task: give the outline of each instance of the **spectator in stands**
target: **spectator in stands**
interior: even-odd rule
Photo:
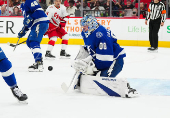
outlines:
[[[132,4],[133,4],[134,7],[137,2],[138,4],[138,0],[134,0]]]
[[[117,10],[114,12],[114,16],[119,17],[120,15],[120,13],[124,12],[122,11],[124,6],[124,2],[121,1],[123,0],[119,0],[115,3],[114,10]]]
[[[8,16],[7,10],[6,9],[6,5],[2,5],[1,10],[1,16]]]
[[[138,12],[137,8],[133,8],[132,11],[132,17],[137,17],[138,16]]]
[[[65,0],[64,2],[64,6],[67,7],[69,7],[69,0]]]
[[[46,0],[38,0],[40,1],[37,0],[44,11],[46,10],[48,6],[47,7]]]
[[[94,0],[86,0],[86,2],[91,4],[92,3],[96,1]]]
[[[90,7],[88,7],[87,2],[84,1],[83,3],[83,7],[79,6],[81,7],[79,8],[81,12],[83,9],[83,16],[90,13],[91,12],[87,10],[90,10]]]
[[[77,9],[80,9],[81,4],[81,0],[77,0],[76,5]]]
[[[168,7],[168,18],[170,18],[170,0],[169,0]]]
[[[107,0],[105,4],[104,3],[104,7],[106,11],[105,12],[105,16],[107,16],[105,17],[110,16],[110,0]],[[114,10],[114,6],[115,6],[114,2],[112,0],[112,10]],[[115,12],[111,12],[113,13]],[[114,14],[112,14],[112,15],[113,15]]]
[[[99,17],[104,16],[105,10],[104,12],[105,9],[102,5],[101,7],[101,3],[98,1],[97,0],[95,5],[97,5],[91,10],[95,10],[90,12],[92,12],[92,16]]]
[[[13,5],[14,7],[13,2],[12,0],[11,0],[9,0],[9,15],[12,15],[13,11]]]
[[[11,16],[22,16],[22,14],[17,6],[15,6],[13,10],[13,12]]]
[[[144,6],[144,3],[142,1],[140,4],[140,18],[146,18],[146,10]]]
[[[115,4],[115,8],[116,7],[119,9],[123,9],[124,5],[124,1],[123,3],[122,0],[118,0]]]
[[[130,0],[127,0],[127,3],[124,7],[123,15],[127,17],[131,17],[132,15],[132,10],[134,7],[131,2]]]
[[[49,0],[49,5],[51,5],[55,2],[53,0]],[[63,0],[62,1],[63,3]],[[47,6],[48,6],[48,5],[47,4]]]
[[[20,5],[20,0],[15,0],[13,3],[14,6],[16,6]]]
[[[69,7],[67,9],[68,14],[72,17],[75,17],[75,10],[77,10],[77,8],[73,5],[75,4],[74,0],[70,0],[69,3]]]
[[[0,0],[0,6],[5,5],[3,4],[7,4],[7,0]]]
[[[130,0],[127,0],[127,3],[124,7],[124,9],[133,9],[134,7],[134,6],[131,2]]]
[[[100,1],[98,0],[93,0],[92,2],[91,0],[90,8],[92,9],[96,6],[96,2]]]
[[[107,0],[99,0],[99,2],[101,3],[102,7],[106,1]]]

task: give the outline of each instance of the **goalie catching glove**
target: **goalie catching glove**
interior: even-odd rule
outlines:
[[[95,66],[95,65],[92,60],[92,57],[90,56],[86,57],[88,58],[82,59],[77,59],[73,62],[72,66],[76,71],[81,72],[84,74],[88,74],[89,75],[94,74],[95,71],[98,71]]]

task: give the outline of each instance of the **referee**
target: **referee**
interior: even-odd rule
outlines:
[[[147,51],[152,51],[150,52],[156,51],[157,53],[158,47],[158,32],[160,28],[160,25],[163,26],[166,18],[166,13],[165,6],[162,2],[158,0],[153,0],[155,1],[151,2],[149,6],[147,15],[145,20],[145,24],[147,25],[147,21],[150,17],[149,26],[149,39],[151,47],[147,49],[149,50]]]

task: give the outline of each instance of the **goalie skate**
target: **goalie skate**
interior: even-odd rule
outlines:
[[[19,90],[18,86],[17,86],[13,88],[11,88],[11,90],[15,98],[17,98],[17,100],[21,103],[27,103],[26,99],[27,100],[28,99],[27,95],[22,93],[20,89]]]
[[[28,71],[31,72],[43,72],[43,68],[44,70],[43,66],[43,62],[42,61],[38,61],[32,65],[28,67]]]
[[[60,54],[60,58],[63,59],[70,59],[71,55],[66,53],[65,50],[61,50]]]
[[[128,87],[128,91],[126,95],[126,98],[130,98],[137,97],[139,96],[138,91],[137,93],[136,89],[131,88],[128,82],[127,87]]]

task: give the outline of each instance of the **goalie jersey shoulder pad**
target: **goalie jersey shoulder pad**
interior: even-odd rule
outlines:
[[[114,34],[112,34],[111,30],[106,29],[106,28],[101,25],[99,25],[99,27],[94,31],[90,34],[87,33],[87,34],[83,32],[81,33],[84,40],[84,41],[86,48],[91,56],[92,56],[96,67],[97,67],[98,70],[108,69],[115,59],[122,58],[126,56],[126,55],[123,48],[121,48],[117,42],[117,40]]]

